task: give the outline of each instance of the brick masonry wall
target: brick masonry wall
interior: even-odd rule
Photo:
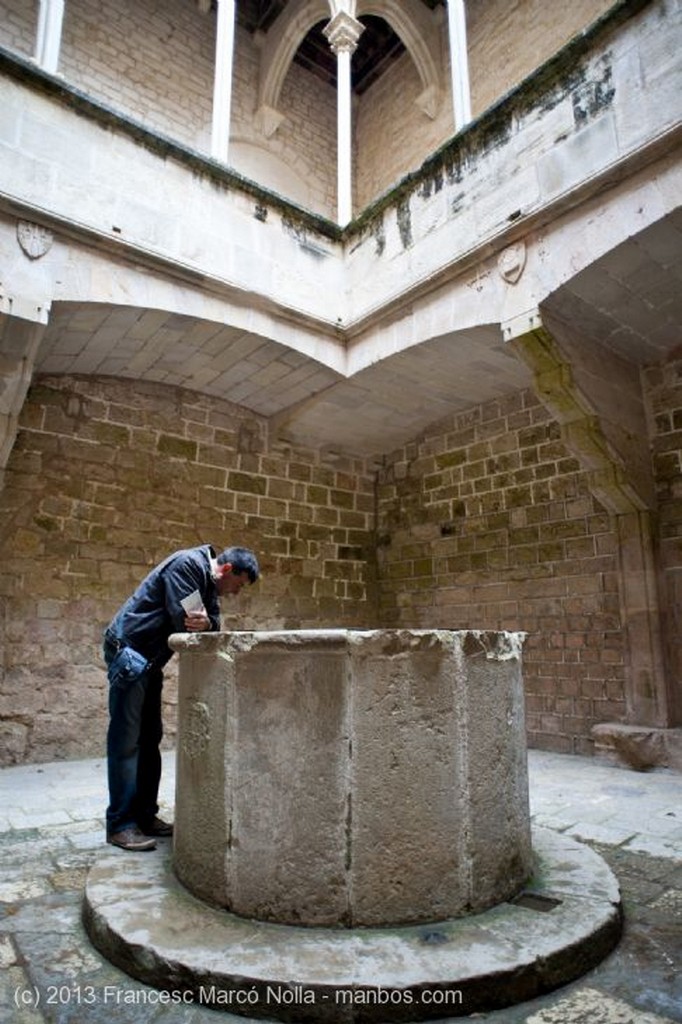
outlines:
[[[529,745],[565,752],[590,753],[589,729],[595,722],[620,720],[624,713],[624,651],[621,636],[615,538],[610,517],[589,493],[583,473],[559,439],[559,428],[531,393],[524,392],[453,417],[387,459],[379,481],[377,534],[382,626],[390,627],[483,628],[527,631],[524,660]]]
[[[223,611],[224,628],[366,627],[376,620],[371,530],[374,507],[373,480],[360,460],[344,460],[325,466],[314,452],[268,444],[265,421],[233,405],[162,385],[122,383],[108,379],[42,377],[30,391],[0,497],[0,649],[0,764],[100,755],[104,749],[106,722],[106,678],[100,655],[101,632],[115,610],[156,562],[175,549],[209,541],[220,549],[234,542],[253,547],[260,557],[264,578]],[[176,679],[170,666],[164,691],[167,741],[175,734]]]
[[[667,623],[665,637],[668,647],[668,665],[672,678],[677,681],[676,694],[678,703],[676,709],[677,722],[682,722],[682,694],[679,682],[682,677],[682,360],[678,359],[663,365],[649,368],[643,372],[643,384],[649,412],[653,463],[659,511],[660,562]]]

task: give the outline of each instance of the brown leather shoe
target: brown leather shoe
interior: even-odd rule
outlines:
[[[166,822],[158,817],[155,817],[151,823],[139,826],[141,831],[145,836],[162,837],[172,836],[173,832],[173,824]]]
[[[108,843],[126,850],[138,852],[153,850],[156,846],[155,840],[144,835],[140,829],[136,827],[129,827],[118,832],[107,836]]]

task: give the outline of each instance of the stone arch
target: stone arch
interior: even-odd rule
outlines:
[[[261,62],[257,124],[260,131],[268,137],[274,134],[284,118],[277,106],[285,76],[300,44],[311,27],[330,14],[329,0],[293,0],[285,8],[262,41]],[[423,88],[417,101],[421,109],[430,117],[435,117],[441,94],[439,48],[434,15],[416,0],[357,0],[357,15],[370,14],[383,18],[399,36],[416,66]]]
[[[274,133],[285,118],[278,108],[279,99],[285,76],[300,44],[309,30],[319,21],[329,16],[329,5],[327,0],[294,0],[287,4],[262,42],[260,61],[259,103],[256,116],[259,129],[269,138]]]
[[[371,14],[382,18],[390,25],[403,42],[415,65],[422,84],[422,91],[417,100],[419,106],[431,119],[436,116],[441,92],[440,55],[434,17],[419,0],[358,0],[357,12],[358,16]]]

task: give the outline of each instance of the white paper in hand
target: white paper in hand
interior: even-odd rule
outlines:
[[[189,594],[180,601],[185,613],[200,611],[204,611],[204,605],[200,594],[197,589]]]

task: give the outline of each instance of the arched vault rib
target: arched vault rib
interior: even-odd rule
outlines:
[[[293,0],[283,10],[261,42],[259,101],[257,113],[257,124],[265,136],[273,135],[284,118],[278,106],[284,79],[297,50],[308,31],[318,22],[330,16],[330,6],[327,0]],[[417,0],[357,0],[357,15],[373,15],[383,18],[396,32],[414,61],[422,86],[417,102],[421,109],[431,118],[436,116],[441,94],[440,53],[433,15]]]
[[[429,117],[434,118],[437,112],[441,92],[440,55],[434,17],[419,0],[358,0],[358,16],[367,15],[375,15],[384,19],[398,35],[410,54],[418,72],[422,85],[422,91],[417,100],[418,105]]]
[[[273,135],[285,116],[278,110],[279,99],[285,76],[302,40],[313,25],[330,15],[328,0],[294,0],[287,4],[263,39],[260,58],[259,106],[257,112],[257,122],[262,132],[267,136]]]

